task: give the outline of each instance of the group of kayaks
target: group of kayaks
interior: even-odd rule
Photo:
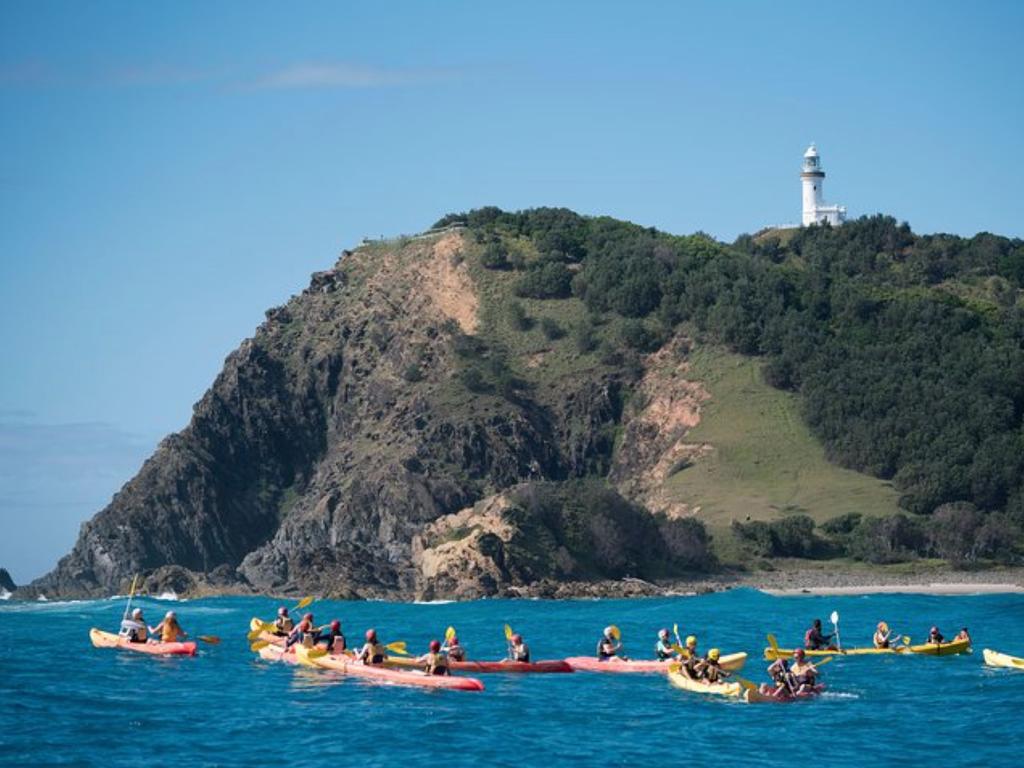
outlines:
[[[250,637],[257,635],[261,641],[253,645],[261,659],[326,670],[345,676],[402,686],[471,691],[484,691],[484,683],[473,675],[492,673],[570,673],[575,672],[663,674],[674,688],[694,693],[725,697],[750,703],[785,702],[813,698],[824,690],[824,685],[817,683],[793,693],[758,686],[736,675],[746,662],[747,654],[742,652],[720,655],[719,666],[731,676],[712,684],[683,673],[679,663],[671,660],[639,660],[616,657],[601,659],[590,656],[577,656],[560,660],[520,661],[491,661],[449,660],[450,675],[426,674],[419,659],[388,654],[383,664],[364,664],[350,652],[331,653],[324,649],[296,643],[286,650],[284,637],[264,630],[266,622],[254,617],[250,624]],[[899,645],[884,648],[858,647],[839,649],[805,650],[802,654],[823,664],[835,658],[880,655],[911,655],[944,656],[971,652],[970,640],[954,640],[949,642]],[[93,628],[89,637],[96,648],[112,648],[152,655],[196,655],[196,642],[131,642],[123,636]],[[984,662],[990,666],[1024,670],[1024,659],[984,648]],[[773,635],[769,635],[769,646],[763,651],[767,660],[792,659],[797,649],[779,647]]]

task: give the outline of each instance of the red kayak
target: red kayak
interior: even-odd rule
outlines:
[[[812,690],[800,693],[794,695],[790,694],[778,695],[771,693],[765,693],[757,689],[746,689],[743,693],[743,700],[749,703],[785,703],[802,700],[815,698],[825,690],[825,684],[818,684]]]
[[[134,643],[118,635],[93,628],[90,632],[90,638],[93,645],[98,648],[115,648],[153,655],[183,655],[194,656],[196,652],[196,643],[191,641],[185,642],[161,642],[151,641],[144,643]]]
[[[616,657],[600,660],[592,656],[568,658],[564,660],[576,670],[595,672],[622,673],[667,673],[672,664],[671,660],[662,661],[654,660],[626,660]],[[727,671],[735,671],[742,668],[748,655],[744,652],[722,655],[720,659],[720,666]]]
[[[574,671],[573,666],[564,660],[544,660],[533,662],[493,661],[448,661],[451,672],[492,673],[570,673]],[[403,668],[421,668],[423,663],[411,658],[405,658],[389,657],[386,663],[388,667]]]

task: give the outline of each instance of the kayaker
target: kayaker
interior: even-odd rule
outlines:
[[[449,660],[458,662],[465,661],[466,657],[466,653],[465,648],[461,645],[457,636],[452,636],[443,647],[442,650],[446,651]]]
[[[830,643],[833,634],[824,635],[822,631],[821,619],[815,619],[811,628],[805,634],[804,642],[806,650],[836,650],[835,646]]]
[[[972,641],[968,631],[968,627],[962,627],[962,628],[955,638],[954,637],[955,641],[965,641],[969,644],[972,644]]]
[[[277,617],[274,622],[274,634],[280,636],[287,636],[294,630],[294,622],[291,618],[287,607],[279,606]]]
[[[775,687],[771,695],[780,695],[784,692],[789,694],[793,694],[793,677],[788,662],[785,658],[779,657],[768,667],[767,672]]]
[[[623,648],[621,642],[615,639],[614,634],[614,629],[611,625],[604,628],[602,636],[598,642],[597,647],[597,658],[602,661],[617,657],[625,660],[626,656],[620,655]]]
[[[677,655],[676,651],[671,642],[668,629],[661,629],[658,634],[658,638],[655,647],[656,658],[660,661],[664,661],[674,659]]]
[[[365,664],[376,665],[384,664],[387,654],[386,648],[379,641],[375,629],[370,628],[366,631],[365,635],[366,641],[357,658]]]
[[[343,653],[347,648],[346,638],[341,630],[341,622],[336,619],[331,621],[328,630],[326,634],[318,630],[314,640],[314,644],[325,643],[326,650],[330,653]]]
[[[700,669],[704,659],[699,655],[697,644],[697,638],[691,635],[686,638],[685,648],[686,652],[684,657],[680,664],[680,670],[683,674],[691,679],[696,680],[700,678]]]
[[[508,657],[510,661],[528,663],[530,662],[530,651],[528,645],[525,643],[521,634],[515,632],[510,639],[509,652]]]
[[[944,637],[939,630],[937,626],[932,626],[930,629],[928,638],[927,642],[929,643],[940,644],[946,641]]]
[[[707,684],[715,684],[720,682],[730,674],[720,667],[720,652],[718,648],[711,648],[708,653],[707,658],[702,661],[699,670],[699,678],[704,680]]]
[[[143,612],[141,608],[136,608],[132,611],[130,619],[126,618],[122,620],[121,626],[119,634],[133,643],[146,643],[148,639],[147,632],[148,628],[143,616]]]
[[[880,621],[877,626],[873,639],[874,647],[880,649],[889,648],[892,635],[888,625],[885,621]]]
[[[448,675],[450,672],[447,658],[441,651],[441,643],[437,640],[432,640],[429,645],[429,652],[417,660],[425,664],[424,670],[429,675]]]
[[[300,642],[305,646],[311,647],[316,635],[316,631],[313,626],[314,622],[314,617],[312,613],[306,613],[300,622],[291,632],[288,636],[285,646],[285,652],[293,645]]]
[[[816,685],[817,673],[818,671],[815,665],[807,661],[805,653],[803,649],[796,649],[794,652],[794,662],[790,670],[792,679],[796,686],[795,694],[812,691]]]
[[[154,635],[159,635],[163,643],[179,642],[179,637],[183,638],[187,637],[187,633],[183,630],[178,622],[174,611],[168,611],[165,615],[164,619],[155,627],[150,627],[148,631]]]

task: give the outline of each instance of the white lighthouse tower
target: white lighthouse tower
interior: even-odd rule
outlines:
[[[801,173],[803,210],[802,215],[802,225],[807,226],[827,222],[834,227],[843,223],[846,218],[846,206],[828,205],[823,201],[823,182],[825,175],[821,165],[821,159],[813,142],[804,153]]]

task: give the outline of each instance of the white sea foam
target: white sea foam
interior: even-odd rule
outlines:
[[[427,601],[414,601],[414,605],[443,605],[455,603],[457,601],[451,600],[429,600]]]
[[[37,598],[38,601],[42,602],[46,602],[49,600],[48,599],[44,594],[40,594]]]
[[[6,590],[0,589],[0,600],[9,600],[13,594],[11,592]]]
[[[179,599],[178,595],[172,591],[168,591],[162,593],[158,595],[155,599],[159,600],[168,601],[178,601]]]

